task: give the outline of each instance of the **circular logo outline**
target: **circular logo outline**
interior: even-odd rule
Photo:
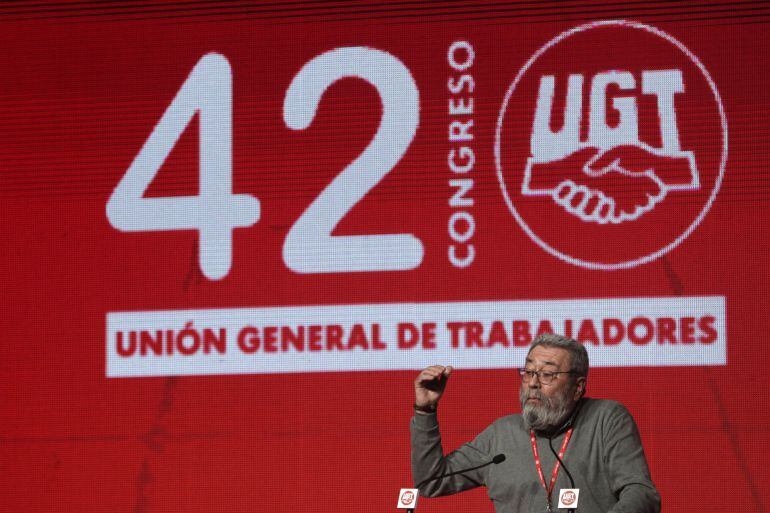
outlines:
[[[693,232],[703,220],[710,209],[721,187],[728,156],[728,125],[721,98],[714,82],[709,73],[697,57],[682,43],[664,31],[643,23],[624,20],[604,20],[580,25],[559,34],[537,50],[519,71],[507,91],[500,110],[496,127],[494,149],[497,176],[506,204],[519,225],[529,237],[535,243],[548,253],[561,260],[576,266],[590,269],[607,271],[631,268],[648,263],[664,255],[675,248]],[[702,210],[688,228],[671,242],[658,250],[638,258],[610,264],[589,261],[571,256],[552,247],[535,234],[520,215],[508,194],[503,174],[500,150],[503,120],[510,100],[518,84],[528,70],[546,51],[567,38],[584,31],[609,26],[629,27],[646,31],[663,38],[683,52],[698,68],[707,81],[718,106],[722,130],[722,152],[718,174],[712,191]]]

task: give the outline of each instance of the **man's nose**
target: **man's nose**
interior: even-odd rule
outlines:
[[[534,374],[532,378],[530,379],[528,383],[528,387],[532,389],[536,389],[541,387],[541,384],[539,378],[537,374]]]

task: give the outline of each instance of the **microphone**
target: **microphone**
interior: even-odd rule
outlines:
[[[505,454],[500,453],[496,455],[489,461],[480,465],[447,473],[437,476],[425,479],[419,483],[416,487],[418,489],[427,484],[431,482],[455,475],[461,474],[489,466],[489,465],[502,463],[506,458]]]
[[[473,467],[451,472],[423,480],[414,488],[401,488],[397,509],[406,509],[408,513],[413,513],[416,506],[419,493],[418,489],[428,483],[447,477],[472,471],[494,464],[498,464],[506,460],[505,454],[496,454],[491,460],[479,465]]]
[[[566,472],[570,482],[572,488],[574,489],[575,487],[574,479],[564,463],[555,450],[552,443],[552,437],[548,437],[549,448],[561,466]]]

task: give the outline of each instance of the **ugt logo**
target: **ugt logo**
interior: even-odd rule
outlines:
[[[718,191],[727,157],[727,126],[719,95],[709,74],[694,54],[673,37],[649,26],[631,22],[615,21],[586,24],[561,34],[538,50],[519,72],[508,91],[499,116],[495,145],[498,175],[506,202],[515,218],[531,239],[550,253],[575,265],[604,270],[632,267],[651,260],[673,249],[695,229],[707,212]]]

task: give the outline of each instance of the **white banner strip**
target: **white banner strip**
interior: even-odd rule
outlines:
[[[460,369],[513,368],[521,366],[532,338],[540,332],[549,331],[575,337],[587,346],[592,367],[726,365],[725,297],[719,296],[562,300],[372,304],[350,305],[123,312],[109,312],[106,321],[106,375],[112,377],[394,370],[416,370],[432,364],[450,364]]]

